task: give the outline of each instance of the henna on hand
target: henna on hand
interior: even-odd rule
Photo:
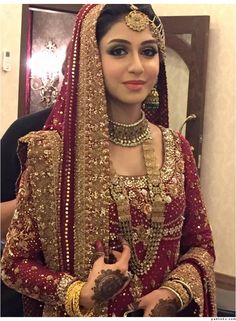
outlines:
[[[160,299],[160,300],[158,303],[151,312],[150,317],[174,317],[177,315],[178,307],[178,303],[176,299]]]
[[[128,277],[123,275],[120,270],[112,271],[114,270],[109,269],[107,270],[102,270],[100,275],[99,275],[95,281],[94,294],[92,298],[97,304],[101,304],[107,301],[113,297],[124,285],[127,281]]]

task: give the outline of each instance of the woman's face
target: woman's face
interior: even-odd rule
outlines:
[[[126,105],[136,105],[142,103],[150,92],[153,86],[155,85],[159,71],[159,58],[157,42],[148,28],[140,32],[133,31],[122,21],[114,24],[104,36],[101,40],[99,46],[108,101],[109,105],[112,106],[119,104]]]

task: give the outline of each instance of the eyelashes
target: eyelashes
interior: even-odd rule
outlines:
[[[121,57],[126,55],[129,53],[130,49],[123,46],[116,46],[108,49],[108,54],[113,55],[111,56]],[[150,46],[151,47],[145,47],[140,49],[140,54],[146,57],[154,57],[157,53],[158,55],[158,49],[159,48]]]
[[[144,56],[151,57],[155,56],[158,52],[158,49],[153,47],[149,47],[151,48],[145,48],[141,51]]]
[[[127,54],[127,50],[125,48],[121,47],[112,47],[114,48],[110,48],[108,51],[109,54],[115,56],[123,56]]]

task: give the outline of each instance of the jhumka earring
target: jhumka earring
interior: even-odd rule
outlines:
[[[146,107],[150,109],[158,109],[159,107],[159,94],[155,87],[153,87],[153,88],[147,97],[144,102]]]

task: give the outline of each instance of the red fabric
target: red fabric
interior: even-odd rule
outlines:
[[[85,16],[95,5],[84,5],[79,12],[76,19],[71,45],[69,56],[68,71],[67,69],[61,92],[56,102],[51,115],[45,125],[45,129],[52,129],[56,130],[62,134],[64,143],[63,150],[63,160],[61,178],[62,176],[61,187],[61,213],[60,217],[61,223],[61,242],[63,249],[63,258],[66,257],[64,234],[65,208],[68,206],[70,213],[74,213],[74,188],[70,189],[70,204],[66,206],[65,193],[67,181],[69,178],[73,188],[74,184],[74,166],[70,166],[70,163],[74,165],[76,143],[75,142],[75,129],[76,131],[75,123],[77,108],[77,89],[79,73],[79,65],[77,62],[76,67],[75,76],[73,79],[71,71],[74,59],[79,62],[80,35],[82,22]],[[69,234],[73,235],[74,215],[70,215],[69,229]],[[71,258],[70,263],[70,271],[73,273],[74,262]],[[73,246],[71,243],[70,250],[70,257],[73,258]],[[64,259],[63,262],[64,266],[62,267],[63,271],[66,271],[66,262]],[[77,50],[75,49],[77,45]]]
[[[14,220],[11,226],[9,239],[4,255],[5,264],[4,271],[14,286],[18,286],[18,290],[25,294],[44,302],[55,304],[58,300],[56,293],[57,282],[64,271],[74,275],[74,264],[73,260],[74,248],[73,238],[74,226],[74,162],[76,150],[75,137],[78,83],[79,77],[79,63],[77,63],[73,78],[71,71],[73,66],[73,58],[79,62],[79,54],[81,23],[85,16],[95,5],[85,5],[78,14],[73,35],[68,68],[59,97],[45,126],[46,130],[57,130],[63,138],[63,148],[60,199],[61,203],[59,216],[60,240],[62,247],[62,260],[59,272],[51,271],[45,266],[41,257],[42,249],[40,238],[37,227],[25,213],[19,213],[19,217]],[[199,181],[195,164],[189,145],[185,139],[181,136],[181,147],[185,165],[184,175],[185,179],[185,194],[174,198],[171,203],[166,206],[165,219],[165,224],[169,224],[174,227],[182,218],[183,212],[186,219],[182,230],[175,241],[165,239],[161,241],[155,262],[148,274],[141,277],[144,288],[143,295],[153,290],[151,281],[155,280],[155,288],[158,288],[163,281],[167,269],[172,270],[176,267],[175,253],[181,239],[181,252],[185,253],[192,247],[204,247],[210,254],[214,255],[210,228],[206,220],[206,214],[199,187]],[[154,123],[168,125],[166,73],[164,63],[161,63],[158,84],[160,99],[160,109],[147,112],[147,118]],[[109,306],[109,316],[114,313],[118,316],[122,316],[132,299],[128,286]],[[69,207],[70,218],[68,235],[72,235],[69,244],[70,267],[66,269],[66,245],[64,232],[65,214],[66,207]],[[150,220],[139,210],[132,206],[131,213],[132,225],[143,224],[150,227]],[[111,233],[119,234],[118,219],[115,205],[111,203],[109,212]],[[30,232],[32,237],[26,245],[28,251],[24,251],[24,244],[20,247],[11,243],[12,236],[20,231],[23,241]],[[70,192],[70,202],[66,205],[65,198],[66,184],[69,179],[71,185]],[[143,244],[139,243],[136,248],[141,250],[139,257],[141,261],[146,251]],[[109,246],[119,248],[120,244],[114,239]],[[208,316],[209,305],[206,301],[205,312]],[[31,229],[22,229],[28,221]],[[15,285],[18,279],[23,280],[22,284]],[[195,266],[200,267],[194,260]],[[8,259],[10,263],[6,265]],[[31,311],[31,316],[35,312]],[[15,273],[18,268],[19,272]],[[166,254],[170,253],[170,257]],[[200,269],[200,273],[204,272]],[[38,291],[38,295],[34,294]]]
[[[162,240],[159,249],[156,260],[148,274],[142,277],[142,283],[145,289],[143,295],[147,294],[153,290],[151,281],[155,279],[155,288],[158,288],[163,282],[167,268],[171,271],[176,268],[174,254],[180,240],[181,240],[181,254],[185,253],[193,247],[204,247],[214,258],[214,249],[212,246],[212,236],[210,227],[208,223],[206,225],[206,212],[200,190],[199,179],[195,162],[190,146],[186,139],[180,135],[183,156],[185,163],[185,195],[174,199],[171,203],[167,205],[165,213],[165,224],[173,222],[170,226],[174,228],[178,222],[178,217],[180,221],[184,211],[185,222],[178,240]],[[111,317],[114,312],[117,316],[122,316],[127,309],[128,304],[132,303],[132,297],[129,291],[129,285],[121,294],[116,297],[109,307],[109,314]],[[134,208],[131,209],[132,225],[136,226],[140,224],[144,224],[150,226],[151,221],[147,219],[145,214]],[[111,233],[112,232],[119,236],[121,232],[118,226],[118,218],[115,203],[110,208]],[[212,316],[209,298],[206,295],[204,316]],[[197,306],[193,303],[184,311],[179,315],[193,316],[193,310]],[[136,253],[139,253],[139,259],[142,261],[145,255],[145,251],[141,243],[136,246]],[[185,262],[193,264],[199,272],[204,280],[206,276],[195,260],[189,260]],[[120,244],[115,241],[110,244],[112,248],[121,249]],[[172,253],[170,259],[167,254],[168,250]]]

